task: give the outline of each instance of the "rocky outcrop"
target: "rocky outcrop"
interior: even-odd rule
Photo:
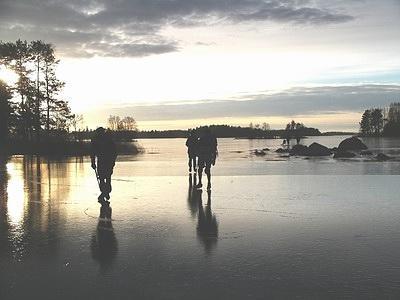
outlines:
[[[289,149],[286,149],[280,148],[275,151],[277,153],[289,153]]]
[[[293,146],[291,150],[290,151],[290,155],[303,156],[307,156],[309,152],[309,151],[308,147],[300,144],[296,144],[298,145]]]
[[[338,151],[334,154],[333,158],[352,158],[356,156],[356,154],[352,152],[348,151]]]
[[[368,150],[364,150],[360,152],[360,155],[365,156],[371,156],[374,154],[370,151]]]
[[[264,150],[260,150],[256,149],[254,152],[255,155],[258,156],[265,156],[266,154]]]
[[[368,148],[359,138],[355,137],[351,137],[344,140],[339,144],[338,148],[338,152],[353,151],[359,151],[368,149]]]
[[[318,143],[313,142],[309,147],[300,144],[293,146],[291,150],[290,151],[290,155],[303,156],[328,156],[332,154],[331,150],[328,148]]]
[[[379,153],[375,158],[376,160],[381,161],[387,161],[392,159],[393,158],[389,156],[382,153]]]
[[[313,142],[308,148],[308,156],[330,156],[332,153],[330,149],[318,143]]]

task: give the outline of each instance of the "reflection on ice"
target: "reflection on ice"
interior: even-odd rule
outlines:
[[[19,261],[23,258],[24,252],[24,234],[25,236],[23,220],[26,207],[26,196],[24,190],[24,185],[23,178],[20,173],[15,164],[8,163],[6,167],[8,179],[6,193],[6,200],[7,202],[6,211],[9,230],[8,238],[10,241],[11,250],[14,260]]]
[[[198,195],[198,217],[197,234],[199,239],[202,243],[204,247],[207,254],[209,254],[212,250],[217,245],[218,237],[218,223],[216,217],[213,213],[211,207],[211,190],[207,191],[207,204],[203,207],[202,200],[202,190],[196,192]]]
[[[7,185],[7,214],[9,222],[11,226],[21,226],[23,219],[25,207],[25,198],[24,185],[23,178],[20,173],[16,168],[17,164],[9,163],[7,165],[7,170],[9,178]]]
[[[203,191],[195,188],[197,179],[196,175],[189,174],[188,206],[191,216],[194,217],[197,215],[197,225],[196,229],[198,238],[204,247],[206,253],[209,254],[211,253],[212,249],[216,247],[218,240],[218,223],[215,214],[213,214],[211,206],[212,203],[211,198],[211,190],[207,190],[207,201],[206,205],[203,205],[202,195]]]
[[[94,260],[98,261],[102,269],[108,268],[112,263],[118,251],[117,242],[114,231],[112,223],[112,209],[108,203],[104,203],[100,208],[100,213],[98,223],[95,231],[91,239],[91,253]]]
[[[55,255],[58,246],[60,218],[64,211],[65,207],[60,207],[61,203],[69,197],[70,189],[69,181],[77,177],[70,176],[68,169],[72,167],[77,168],[79,163],[72,165],[61,162],[47,160],[36,157],[25,156],[11,158],[8,163],[1,162],[0,178],[3,182],[0,198],[2,208],[0,217],[5,225],[6,233],[0,233],[8,241],[9,249],[4,248],[7,252],[0,255],[10,255],[14,261],[21,261],[29,255]]]

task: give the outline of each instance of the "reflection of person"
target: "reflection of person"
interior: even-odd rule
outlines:
[[[101,266],[107,266],[111,264],[116,255],[117,251],[117,241],[113,229],[111,216],[112,214],[112,210],[108,203],[105,204],[100,207],[100,214],[98,223],[95,234],[93,234],[91,242],[91,248],[92,258],[100,263]]]
[[[209,127],[204,129],[203,133],[200,138],[198,144],[198,170],[199,182],[196,187],[201,189],[202,185],[202,173],[204,168],[208,180],[207,189],[211,189],[211,165],[215,165],[216,159],[218,153],[217,148],[217,141],[216,137],[212,133]]]
[[[117,156],[115,143],[112,139],[111,134],[103,128],[100,127],[96,129],[94,137],[92,138],[91,147],[92,147],[91,154],[91,165],[93,169],[97,169],[97,174],[99,182],[101,193],[98,198],[99,202],[102,202],[110,199],[110,193],[112,189],[111,184],[111,177]],[[97,159],[97,167],[96,164],[96,157]]]
[[[197,233],[198,237],[203,244],[207,253],[211,251],[211,250],[216,244],[218,240],[218,224],[217,220],[215,216],[212,212],[211,205],[211,190],[207,191],[208,197],[207,205],[203,208],[201,195],[202,191],[195,191],[199,193],[198,210],[198,218]]]
[[[195,217],[198,209],[197,196],[196,192],[197,190],[193,188],[196,184],[197,179],[196,175],[197,176],[195,173],[192,177],[192,174],[189,174],[189,180],[188,197],[187,197],[189,209],[193,218]]]
[[[196,132],[192,130],[192,131],[189,132],[189,136],[186,141],[186,145],[188,149],[187,151],[188,155],[189,162],[188,163],[189,168],[189,172],[191,172],[193,166],[193,171],[196,172],[197,166],[196,162],[197,154],[198,138]]]

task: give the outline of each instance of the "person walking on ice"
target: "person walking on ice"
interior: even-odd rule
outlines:
[[[196,131],[192,130],[189,131],[189,136],[186,141],[187,151],[188,155],[188,159],[189,173],[192,172],[192,167],[194,172],[196,172],[197,168],[197,159],[198,137],[196,133]]]
[[[217,139],[212,133],[209,127],[205,127],[199,139],[198,146],[198,172],[199,182],[196,186],[196,188],[202,188],[202,174],[204,168],[208,180],[207,189],[211,191],[211,166],[215,165],[216,159],[218,153],[217,148]]]
[[[112,190],[111,182],[111,178],[117,155],[116,148],[115,144],[113,140],[110,132],[101,127],[96,129],[91,142],[91,167],[96,171],[96,175],[98,180],[99,186],[101,193],[98,197],[98,202],[102,204],[110,199],[110,194]]]

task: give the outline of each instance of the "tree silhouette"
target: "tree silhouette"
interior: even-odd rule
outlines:
[[[4,82],[0,80],[0,145],[2,145],[6,142],[8,137],[11,119],[12,113],[12,107],[10,101],[12,97],[12,95],[9,87]]]
[[[362,133],[364,135],[371,135],[372,131],[371,126],[371,111],[369,110],[365,110],[362,116],[362,118],[360,122],[360,133]]]
[[[19,121],[15,123],[15,133],[25,140],[31,140],[34,135],[38,141],[41,136],[41,132],[45,129],[48,136],[51,130],[58,131],[64,131],[68,130],[68,123],[71,118],[71,112],[67,102],[58,98],[58,94],[62,89],[65,84],[56,77],[56,68],[59,62],[55,57],[54,47],[51,45],[39,40],[28,43],[27,41],[18,40],[14,43],[10,42],[0,42],[0,65],[14,71],[18,77],[16,84],[11,89],[19,95],[20,101],[16,110],[16,115]]]

